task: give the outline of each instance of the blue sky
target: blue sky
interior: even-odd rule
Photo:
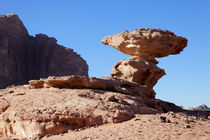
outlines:
[[[210,0],[176,0],[172,1],[168,0],[86,0],[36,0],[32,1],[26,0],[0,0],[0,14],[17,13],[32,36],[38,33],[43,33],[56,38],[59,44],[72,48],[86,60],[89,66],[89,75],[97,77],[108,76],[113,65],[122,59],[127,59],[130,57],[108,46],[104,46],[100,40],[107,35],[119,33],[125,30],[134,30],[140,28],[155,28],[166,29],[175,32],[178,36],[182,36],[188,38],[188,46],[181,54],[158,59],[159,61],[158,67],[165,69],[167,75],[160,79],[158,83],[155,87],[157,94],[157,98],[172,102],[178,105],[183,105],[185,108],[199,105],[204,103],[210,106],[210,19]]]

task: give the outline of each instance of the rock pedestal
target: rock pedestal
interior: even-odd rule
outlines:
[[[128,60],[121,60],[116,64],[113,67],[111,71],[111,76],[116,77],[127,80],[131,82],[136,82],[147,86],[152,88],[165,73],[164,70],[155,65],[159,62],[155,58],[165,57],[171,54],[179,54],[187,45],[187,39],[177,36],[172,32],[166,30],[154,29],[138,29],[134,31],[125,31],[119,34],[110,35],[102,39],[102,43],[110,46],[126,54],[131,55],[131,58]]]
[[[139,84],[146,85],[152,88],[163,75],[165,75],[165,71],[156,66],[155,64],[144,60],[121,60],[116,64],[114,65],[111,71],[111,75],[112,77],[116,77],[127,80],[127,81],[141,83]]]

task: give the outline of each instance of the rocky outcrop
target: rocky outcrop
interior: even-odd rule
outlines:
[[[162,69],[161,69],[154,64],[150,62],[148,62],[144,60],[121,60],[116,64],[114,65],[111,72],[111,76],[114,77],[118,77],[122,79],[124,79],[131,82],[141,83],[142,85],[146,85],[149,87],[153,87],[162,76],[165,75],[165,71]]]
[[[121,79],[115,78],[105,77],[101,78],[91,77],[68,76],[64,76],[66,77],[48,77],[47,79],[33,80],[29,81],[31,89],[32,88],[47,88],[51,87],[60,88],[67,88],[86,89],[96,89],[110,91],[117,92],[128,95],[137,96],[144,98],[150,98],[154,99],[155,95],[155,93],[151,88],[144,85],[139,85],[141,84],[126,81]]]
[[[29,35],[25,27],[17,15],[13,14],[8,15],[0,15],[0,88],[4,88],[7,86],[14,84],[26,84],[29,80],[34,79],[45,78],[49,76],[54,76],[77,75],[81,75],[88,76],[88,67],[85,61],[77,54],[71,49],[62,46],[57,44],[57,40],[56,39],[43,34],[38,34],[34,37]]]
[[[187,39],[182,37],[178,37],[172,32],[166,30],[154,29],[138,29],[134,31],[125,31],[119,34],[111,35],[106,37],[102,39],[102,44],[109,45],[118,50],[126,54],[131,55],[131,58],[128,60],[122,60],[117,63],[112,69],[111,74],[112,77],[116,77],[124,79],[129,81],[147,85],[149,87],[153,87],[161,77],[165,74],[164,70],[155,65],[159,62],[155,58],[163,57],[167,56],[171,54],[179,54],[187,45]]]
[[[140,96],[146,92],[146,87],[133,83],[119,79],[107,78],[79,77],[71,76],[69,77],[50,77],[46,79],[42,79],[35,81],[30,81],[30,85],[11,87],[0,91],[0,134],[8,136],[21,136],[27,138],[32,138],[41,137],[49,134],[49,135],[61,133],[71,130],[92,126],[100,125],[106,123],[117,123],[131,119],[137,114],[154,114],[162,112],[173,111],[180,111],[181,109],[173,104],[150,98]]]

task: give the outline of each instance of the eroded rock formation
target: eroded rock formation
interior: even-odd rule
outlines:
[[[52,76],[38,80],[30,80],[29,85],[13,86],[0,90],[0,136],[20,136],[23,138],[39,138],[48,135],[58,134],[80,128],[99,125],[107,123],[117,123],[129,120],[139,114],[153,114],[171,111],[184,111],[174,104],[155,99],[155,93],[153,87],[161,77],[165,74],[164,70],[157,67],[155,57],[162,57],[171,54],[176,54],[183,50],[186,45],[186,39],[175,36],[172,32],[153,29],[140,29],[133,32],[126,31],[118,35],[113,35],[103,39],[103,43],[113,46],[123,52],[132,56],[129,60],[122,60],[114,66],[111,73],[112,77],[105,77],[99,78],[91,77],[87,77],[88,68],[86,62],[79,56],[71,50],[57,44],[55,38],[51,38],[43,34],[39,34],[34,37],[28,35],[27,31],[22,23],[16,15],[9,15],[5,16],[0,16],[0,49],[1,56],[0,65],[0,80],[7,84],[2,86],[14,83],[24,83],[30,79],[38,79],[42,77]],[[72,75],[70,76],[60,76],[62,75]]]
[[[135,83],[129,82],[121,79],[115,78],[105,77],[101,78],[89,77],[67,76],[63,77],[48,77],[47,79],[33,80],[29,81],[31,89],[32,88],[46,88],[50,87],[61,88],[68,88],[87,89],[96,89],[110,91],[117,92],[128,95],[137,96],[144,98],[150,98],[154,99],[155,95],[155,92],[150,88],[144,85],[142,85]]]
[[[182,37],[177,37],[174,33],[167,30],[153,29],[146,29],[142,28],[144,29],[138,29],[134,31],[125,31],[119,34],[111,35],[106,37],[102,39],[102,43],[106,45],[112,46],[114,48],[126,54],[130,55],[139,59],[141,59],[153,62],[153,63],[157,63],[158,62],[154,59],[157,57],[163,57],[167,56],[171,54],[178,54],[186,47],[187,43],[187,39],[186,39]]]
[[[28,138],[32,138],[41,137],[50,134],[57,134],[80,128],[91,126],[100,125],[106,123],[117,123],[131,119],[137,114],[152,114],[170,111],[181,111],[182,109],[174,105],[174,104],[146,97],[148,88],[144,86],[119,79],[113,78],[101,78],[71,76],[67,77],[51,77],[34,81],[30,81],[30,85],[11,87],[0,91],[0,135],[13,136],[20,136]]]
[[[143,60],[121,60],[116,64],[114,65],[111,72],[111,76],[114,77],[118,77],[126,80],[131,82],[135,82],[139,83],[143,85],[147,85],[149,87],[153,87],[162,76],[165,75],[165,71],[162,69],[161,69],[154,64],[150,62]]]
[[[14,84],[26,84],[29,80],[34,79],[45,78],[49,76],[54,76],[77,75],[81,75],[88,76],[88,67],[84,59],[83,59],[76,53],[72,49],[61,46],[56,43],[57,41],[56,39],[43,34],[38,34],[34,37],[29,35],[25,27],[17,15],[13,14],[8,15],[0,15],[0,88],[4,88],[7,86]]]
[[[116,77],[124,79],[133,82],[144,84],[150,87],[153,87],[161,77],[165,74],[164,70],[155,65],[159,62],[155,58],[163,57],[167,56],[171,54],[179,54],[187,45],[187,39],[177,36],[172,32],[166,30],[154,29],[138,29],[134,31],[125,31],[119,34],[111,35],[106,37],[102,39],[102,44],[109,45],[118,50],[126,54],[131,55],[131,58],[128,60],[122,60],[115,65],[112,69],[111,74],[112,77]]]

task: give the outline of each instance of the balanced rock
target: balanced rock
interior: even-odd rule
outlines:
[[[153,29],[146,29],[142,28],[144,29],[138,29],[134,31],[125,31],[119,34],[111,35],[106,37],[102,39],[102,43],[106,45],[112,46],[114,48],[126,54],[136,57],[136,58],[145,60],[157,63],[155,59],[157,57],[163,57],[167,56],[171,54],[178,54],[186,47],[187,43],[187,39],[180,37],[176,36],[174,33],[167,30]]]
[[[129,120],[135,117],[136,114],[153,114],[170,111],[181,111],[182,109],[174,105],[174,104],[151,98],[146,98],[141,96],[142,94],[146,94],[146,87],[138,85],[139,84],[118,79],[110,78],[95,78],[87,77],[70,76],[66,77],[52,77],[35,81],[30,81],[30,85],[10,87],[0,91],[0,135],[8,136],[20,136],[24,138],[35,138],[42,137],[46,135],[58,134],[80,128],[99,125],[107,123],[117,123]],[[136,90],[136,92],[131,92]]]
[[[116,64],[112,67],[111,76],[121,78],[127,80],[131,82],[135,82],[146,85],[149,87],[153,87],[161,77],[165,75],[164,70],[155,65],[159,62],[154,58],[159,57],[163,57],[167,56],[171,54],[179,54],[187,45],[187,39],[177,36],[172,32],[166,30],[154,29],[138,29],[134,31],[125,31],[119,34],[111,35],[106,37],[102,39],[102,44],[109,45],[118,50],[122,52],[131,56],[129,60],[121,60]]]
[[[81,75],[88,76],[88,66],[85,60],[83,59],[76,53],[72,49],[61,46],[57,44],[57,40],[56,39],[43,34],[38,34],[34,37],[29,35],[25,27],[17,15],[13,14],[7,15],[0,15],[0,88],[4,88],[10,85],[14,84],[18,85],[27,83],[29,80],[34,79],[45,78],[52,75],[56,76],[75,75]]]

